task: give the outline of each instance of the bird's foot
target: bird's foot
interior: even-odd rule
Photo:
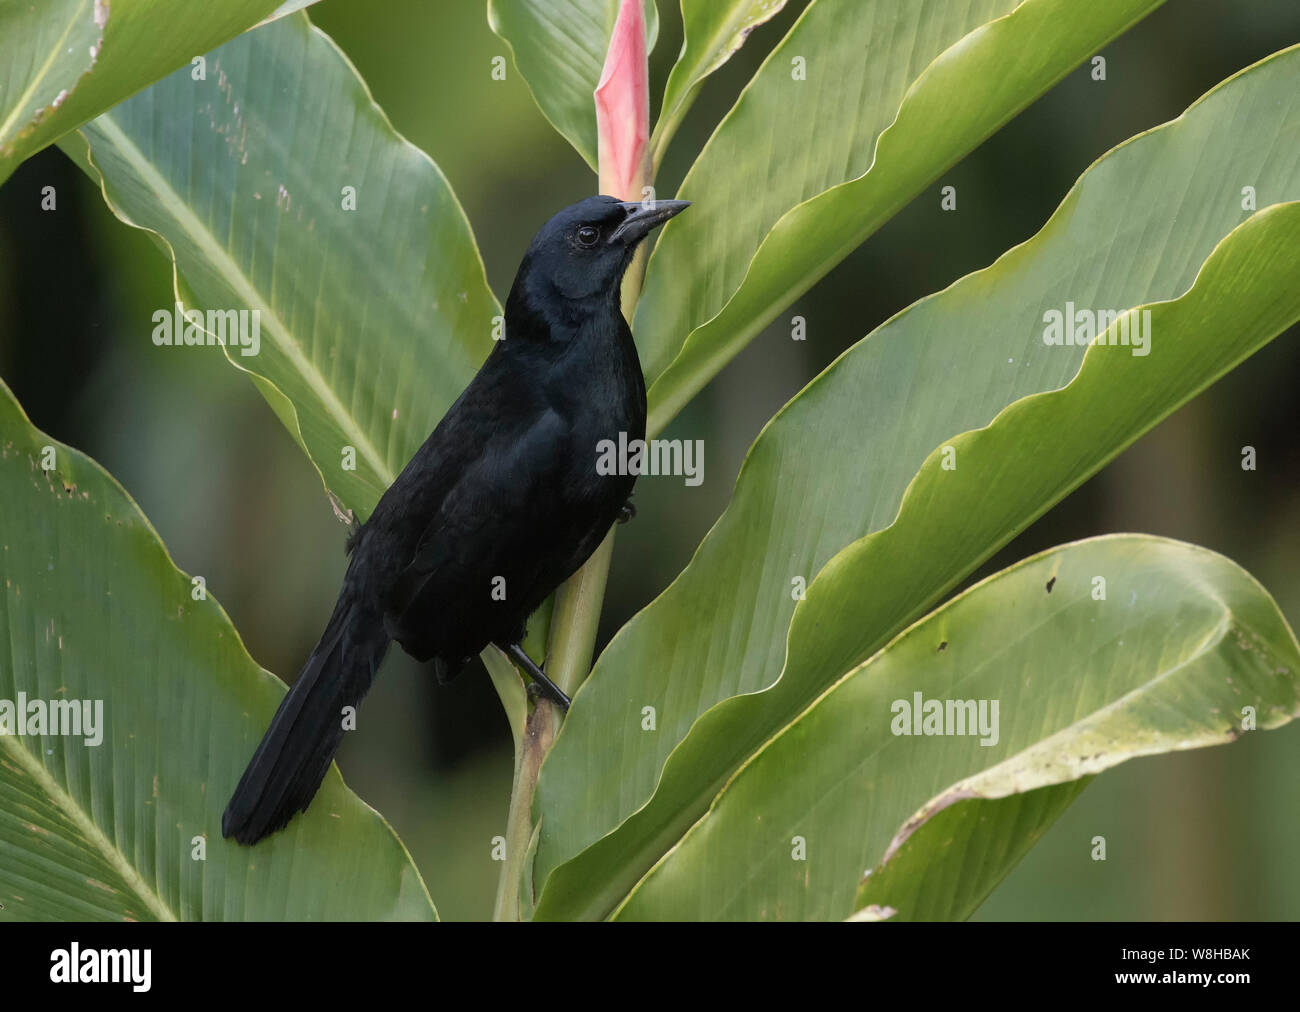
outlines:
[[[622,524],[626,523],[633,519],[636,515],[636,509],[633,503],[629,500],[620,507],[616,522]]]
[[[539,695],[548,698],[567,713],[570,705],[570,698],[543,672],[544,664],[541,668],[530,658],[519,643],[513,643],[508,647],[508,652],[512,659],[522,667],[532,680],[528,690],[535,700]]]

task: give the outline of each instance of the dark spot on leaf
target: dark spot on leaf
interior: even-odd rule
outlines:
[[[937,652],[941,652],[945,650],[948,645],[947,641],[941,641],[937,649]]]
[[[1050,594],[1056,581],[1056,576],[1050,578],[1046,585],[1046,591]]]

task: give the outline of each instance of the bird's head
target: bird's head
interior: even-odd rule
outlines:
[[[637,246],[653,229],[689,206],[689,201],[665,200],[642,202],[622,202],[612,197],[600,195],[587,198],[560,211],[541,228],[530,245],[525,263],[529,286],[541,285],[567,299],[584,300],[605,292],[616,295],[623,275]]]

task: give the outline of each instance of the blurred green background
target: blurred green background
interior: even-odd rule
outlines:
[[[135,497],[184,571],[204,575],[259,663],[291,681],[328,616],[344,568],[343,535],[311,466],[246,378],[214,358],[218,349],[157,349],[150,341],[152,311],[172,304],[170,264],[148,238],[113,219],[93,186],[55,148],[25,164],[0,190],[0,372],[39,427],[96,457]],[[1300,4],[1293,0],[1182,0],[1168,4],[1105,49],[1108,80],[1097,83],[1080,67],[934,185],[790,309],[808,320],[808,341],[796,344],[779,325],[756,339],[676,422],[670,434],[707,440],[706,479],[700,487],[647,479],[637,488],[638,519],[620,532],[601,641],[668,584],[724,507],[745,452],[767,418],[835,356],[904,306],[990,261],[1037,231],[1084,168],[1119,141],[1178,115],[1202,93],[1237,70],[1300,39]],[[1300,919],[1300,723],[1225,747],[1131,762],[1097,779],[977,915],[987,919]],[[976,578],[1050,545],[1109,531],[1147,532],[1201,543],[1239,561],[1271,590],[1293,626],[1300,626],[1300,328],[1293,329],[1148,435],[999,554]],[[491,81],[490,60],[509,51],[488,29],[482,0],[322,0],[311,15],[347,52],[398,129],[440,163],[470,216],[497,296],[503,298],[531,233],[556,209],[594,191],[593,173],[541,117],[513,66],[504,82]],[[487,918],[499,867],[490,857],[490,837],[504,831],[511,770],[509,733],[481,668],[440,689],[427,671],[394,650],[339,758],[347,782],[388,818],[411,851],[444,918]],[[705,87],[659,176],[659,194],[671,196],[698,150],[762,58],[806,4],[795,0]],[[671,0],[659,0],[663,25],[652,61],[652,101],[656,101],[680,42],[680,17]],[[957,187],[958,212],[940,212],[939,186]],[[57,186],[59,212],[40,212],[40,189]],[[1258,449],[1258,471],[1240,470],[1244,445]],[[1107,838],[1108,861],[1090,860],[1092,837]]]

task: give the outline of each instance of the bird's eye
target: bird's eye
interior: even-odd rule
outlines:
[[[579,244],[585,247],[590,247],[595,245],[599,237],[599,232],[595,227],[589,226],[583,226],[577,230],[576,237]]]

